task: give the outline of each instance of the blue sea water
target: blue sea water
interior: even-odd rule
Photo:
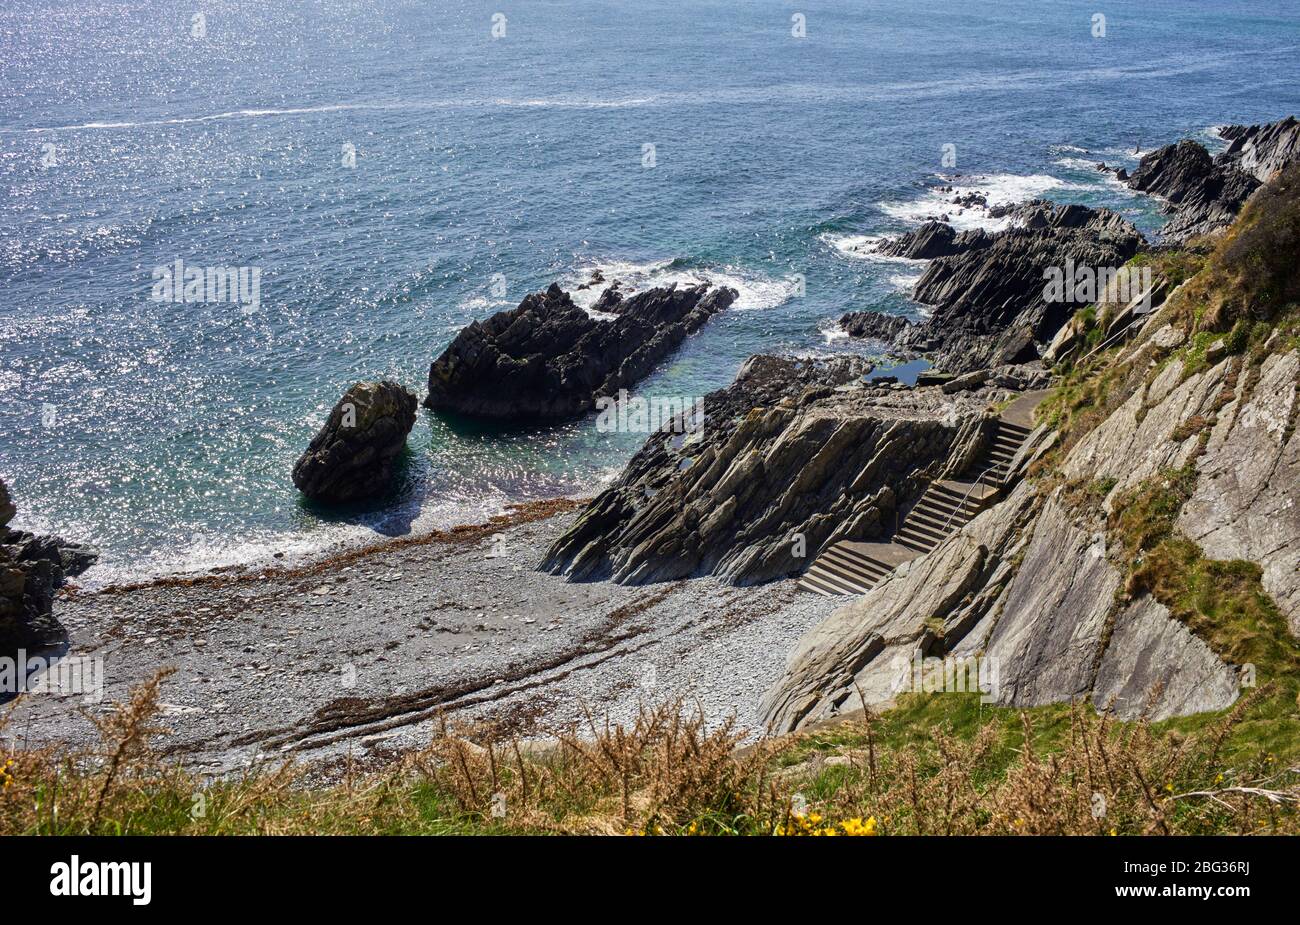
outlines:
[[[1003,201],[1039,195],[1118,208],[1148,231],[1160,227],[1155,206],[1092,169],[1097,160],[1132,167],[1132,151],[1191,135],[1212,144],[1215,123],[1269,121],[1299,109],[1300,7],[1286,2],[887,0],[869,2],[493,0],[489,3],[373,2],[5,0],[0,20],[0,472],[20,503],[19,524],[94,543],[105,552],[96,582],[300,554],[375,536],[481,519],[513,500],[594,491],[642,442],[641,434],[598,434],[592,419],[544,429],[502,431],[443,420],[422,408],[395,496],[366,509],[331,515],[301,503],[288,478],[293,462],[347,384],[363,378],[391,377],[423,395],[428,365],[461,327],[557,280],[571,287],[595,269],[637,285],[704,278],[737,286],[742,296],[640,387],[644,395],[696,396],[727,383],[750,353],[871,350],[829,335],[830,322],[849,309],[918,314],[905,295],[919,264],[865,259],[856,248],[871,237],[900,231],[944,209],[931,187],[944,177]],[[260,308],[152,300],[153,269],[182,260],[192,266],[260,267]],[[791,35],[795,13],[806,18],[806,38]],[[956,167],[941,166],[944,145],[955,145]],[[1092,35],[1098,9],[1106,15],[1104,38]]]

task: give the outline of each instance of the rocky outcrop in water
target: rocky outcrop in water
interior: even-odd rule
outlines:
[[[91,548],[54,537],[43,537],[8,527],[17,512],[4,481],[0,481],[0,657],[12,657],[19,648],[31,652],[66,641],[66,631],[52,613],[54,595],[68,577],[78,575],[95,563],[98,554]]]
[[[985,447],[991,428],[990,404],[1010,394],[993,386],[951,394],[938,387],[914,388],[861,381],[870,368],[861,358],[809,361],[757,355],[746,363],[731,386],[704,398],[704,427],[690,434],[664,432],[651,436],[613,485],[599,494],[549,552],[540,568],[575,579],[609,578],[621,583],[643,583],[711,573],[733,584],[750,584],[802,572],[812,556],[839,539],[872,539],[892,530],[896,511],[916,498],[928,480],[963,470]]]
[[[1047,270],[1071,265],[1099,269],[1120,267],[1137,252],[1144,239],[1130,223],[1112,211],[1036,200],[1008,210],[1015,226],[988,237],[988,241],[973,239],[959,251],[933,260],[913,289],[914,300],[935,307],[927,321],[903,329],[894,341],[902,349],[930,356],[941,369],[956,373],[1035,360],[1079,304],[1044,300]]]
[[[326,422],[294,466],[292,476],[295,486],[309,498],[325,503],[348,503],[377,497],[391,489],[397,456],[404,450],[407,436],[414,425],[417,397],[396,382],[358,382],[346,392],[332,410]]]
[[[934,220],[925,222],[919,229],[905,233],[897,238],[883,242],[876,249],[876,253],[886,256],[902,257],[910,259],[931,259],[984,248],[993,242],[994,236],[981,228],[958,232],[949,224]]]
[[[1292,116],[1274,123],[1251,126],[1226,126],[1219,134],[1230,143],[1227,149],[1213,158],[1200,143],[1186,139],[1144,155],[1138,167],[1126,181],[1131,188],[1160,196],[1168,201],[1167,210],[1172,217],[1161,232],[1168,240],[1179,241],[1217,231],[1230,224],[1255,189],[1285,167],[1300,160],[1300,123]]]
[[[1214,161],[1202,145],[1190,140],[1184,140],[1145,155],[1127,183],[1132,189],[1161,196],[1168,201],[1173,216],[1161,231],[1167,239],[1180,240],[1214,231],[1229,224],[1259,183],[1254,177],[1239,170],[1231,163]]]
[[[909,327],[910,323],[904,316],[886,314],[873,311],[848,312],[839,319],[839,327],[853,337],[878,339],[891,343],[895,341],[901,333]]]
[[[630,389],[711,317],[731,305],[738,293],[732,288],[712,288],[705,284],[678,289],[675,285],[626,296],[614,285],[605,290],[594,308],[617,316],[611,321],[598,320],[576,305],[558,286],[527,296],[517,308],[468,325],[430,368],[427,406],[435,410],[497,420],[560,420],[579,416],[595,408],[597,398],[617,395],[620,389]]]

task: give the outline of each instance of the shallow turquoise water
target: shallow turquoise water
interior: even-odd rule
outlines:
[[[904,229],[935,209],[926,187],[941,171],[998,199],[1040,195],[1120,208],[1146,229],[1159,227],[1155,209],[1090,168],[1097,159],[1132,165],[1131,151],[1189,134],[1208,139],[1214,123],[1270,120],[1296,110],[1300,15],[1290,3],[1108,3],[1106,38],[1090,35],[1095,4],[1011,2],[804,3],[808,37],[791,37],[791,4],[770,2],[504,3],[506,36],[491,38],[493,4],[224,2],[208,8],[205,38],[191,37],[192,4],[9,2],[0,10],[0,416],[0,471],[20,500],[21,523],[99,544],[106,553],[99,580],[248,560],[276,549],[302,554],[339,541],[477,519],[513,499],[590,491],[625,461],[643,436],[598,433],[591,420],[540,430],[496,431],[442,420],[421,410],[400,490],[383,504],[327,517],[299,502],[288,470],[338,395],[357,378],[394,377],[422,395],[427,366],[460,327],[554,281],[576,284],[593,268],[642,284],[704,277],[738,286],[742,297],[642,386],[647,395],[695,396],[725,384],[752,352],[865,350],[822,333],[845,310],[916,311],[904,294],[919,265],[853,257],[857,239]],[[151,301],[152,269],[175,262],[261,268],[261,309]],[[941,170],[942,145],[957,145],[957,168]],[[342,166],[343,145],[355,147],[356,168]],[[655,167],[643,167],[643,144],[655,145]],[[806,295],[791,295],[794,275],[806,277]]]

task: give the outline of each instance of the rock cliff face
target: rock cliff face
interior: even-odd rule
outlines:
[[[97,553],[88,547],[65,541],[57,537],[42,537],[7,526],[17,512],[5,484],[0,480],[0,657],[13,657],[19,648],[31,652],[66,641],[66,631],[52,613],[53,596],[66,578],[80,574],[96,561]]]
[[[1300,403],[1297,399],[1297,382],[1300,378],[1300,351],[1268,356],[1248,398],[1233,397],[1219,412],[1203,452],[1195,458],[1199,476],[1193,496],[1182,507],[1177,525],[1213,559],[1247,559],[1263,567],[1262,585],[1286,615],[1293,633],[1300,637],[1300,435],[1297,430]]]
[[[633,386],[714,315],[730,306],[738,295],[734,289],[703,286],[656,288],[625,297],[615,285],[605,289],[594,309],[617,316],[613,321],[596,320],[554,284],[545,292],[528,295],[517,308],[468,325],[430,368],[426,406],[436,410],[495,420],[559,420],[579,416],[595,408],[597,399]]]
[[[991,700],[1004,705],[1033,706],[1081,698],[1128,719],[1144,714],[1154,719],[1226,708],[1239,695],[1239,666],[1229,663],[1146,591],[1129,592],[1125,577],[1132,563],[1110,529],[1134,489],[1162,481],[1170,470],[1195,471],[1195,487],[1176,514],[1177,529],[1211,559],[1247,559],[1262,567],[1262,585],[1300,636],[1300,504],[1300,441],[1296,436],[1300,350],[1274,349],[1261,357],[1237,354],[1189,371],[1182,339],[1169,337],[1170,326],[1159,316],[1150,319],[1139,340],[1114,360],[1135,383],[1122,401],[1053,465],[1063,486],[1100,485],[1099,504],[1080,506],[1065,489],[1048,482],[1021,482],[1010,495],[929,553],[902,566],[866,595],[846,605],[806,635],[790,658],[784,676],[765,696],[764,714],[774,730],[787,731],[840,711],[886,701],[907,688],[907,668],[917,657],[980,657],[992,674]]]
[[[1229,142],[1229,146],[1222,155],[1223,159],[1234,161],[1239,169],[1249,174],[1262,183],[1266,183],[1285,168],[1300,161],[1300,122],[1293,115],[1273,123],[1248,126],[1236,125],[1226,126],[1220,130],[1221,137]]]
[[[811,362],[758,355],[743,367],[732,386],[705,397],[703,429],[690,434],[654,434],[612,486],[601,493],[549,552],[540,567],[576,579],[609,578],[622,583],[642,583],[710,573],[739,585],[800,573],[817,553],[838,539],[870,539],[892,529],[895,512],[918,496],[926,477],[940,477],[960,470],[983,449],[991,423],[988,405],[1009,393],[991,384],[947,395],[941,387],[910,388],[862,383],[869,366],[857,358]]]
[[[395,382],[358,382],[346,392],[332,410],[326,422],[294,466],[292,476],[295,486],[311,499],[327,503],[347,503],[380,496],[391,487],[396,460],[405,446],[407,436],[414,425],[417,397]]]

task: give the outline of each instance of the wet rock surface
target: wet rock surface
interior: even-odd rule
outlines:
[[[877,339],[890,343],[895,342],[901,333],[909,327],[912,322],[900,315],[890,315],[873,311],[858,311],[844,314],[839,320],[840,327],[852,337]]]
[[[557,285],[526,297],[517,308],[468,325],[431,365],[425,405],[431,409],[493,420],[560,420],[577,417],[595,408],[597,399],[632,387],[715,314],[729,307],[738,296],[734,289],[707,286],[653,288],[627,297],[615,285],[604,290],[593,310],[617,316],[611,321],[598,320],[575,304]]]
[[[396,460],[405,447],[407,437],[414,424],[417,404],[416,396],[395,382],[359,382],[348,389],[331,411],[327,420],[293,468],[292,476],[295,486],[309,498],[326,503],[349,503],[379,497],[392,488]]]

